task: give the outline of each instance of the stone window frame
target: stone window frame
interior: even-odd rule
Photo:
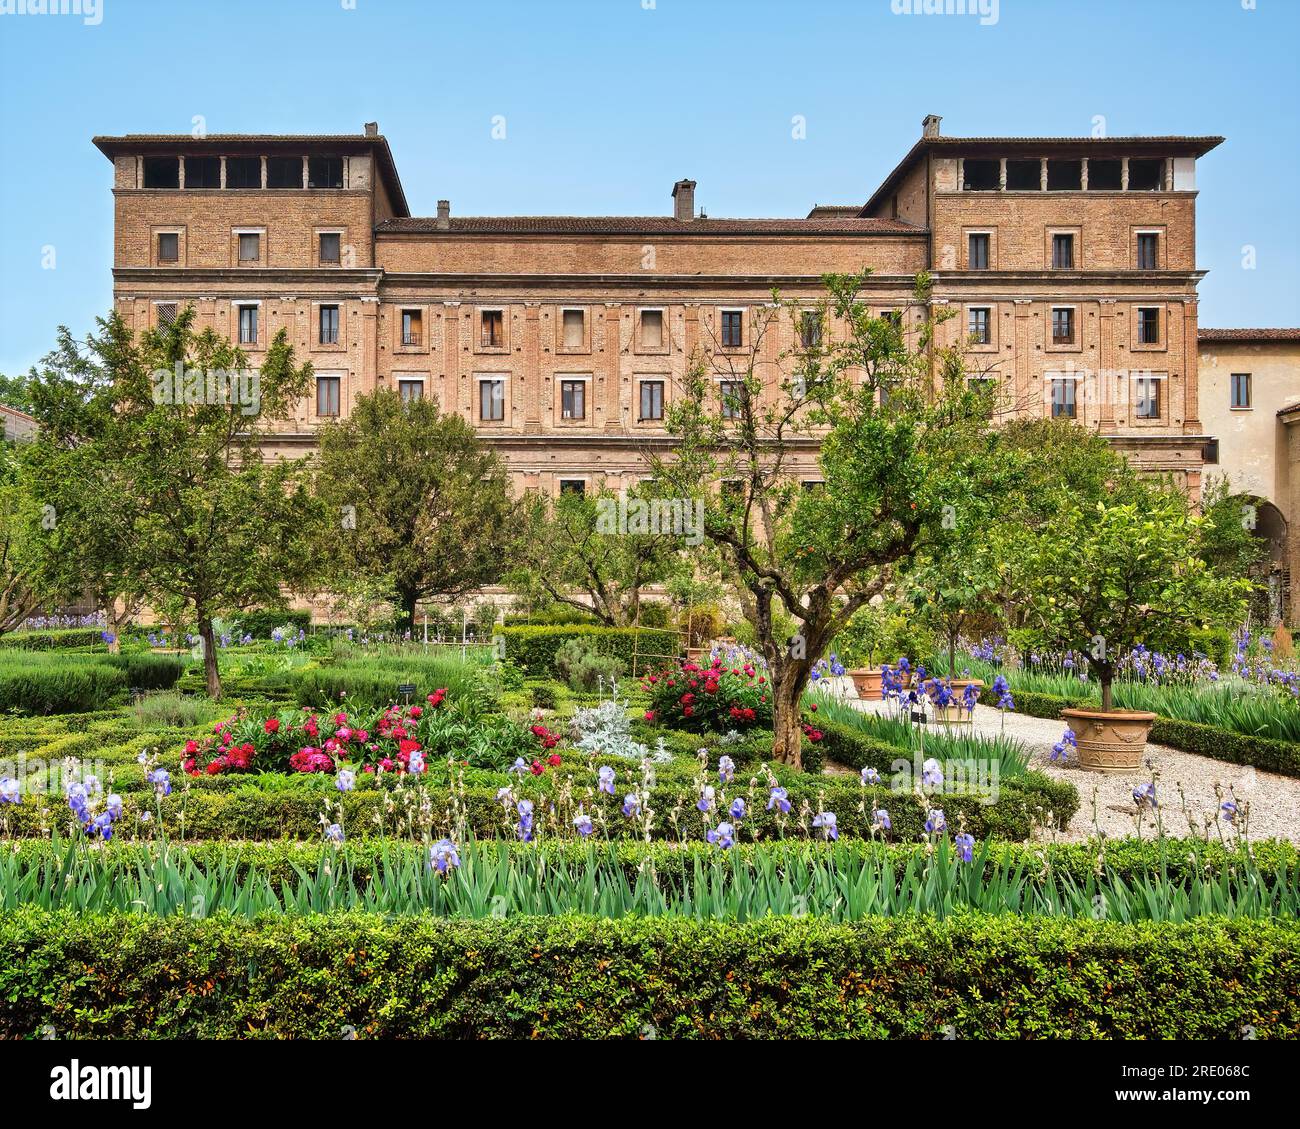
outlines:
[[[172,305],[176,307],[177,317],[185,307],[187,303],[184,298],[174,298],[152,299],[150,305],[150,326],[155,329],[161,328],[162,324],[158,316],[158,307],[165,305]]]
[[[666,426],[666,417],[671,401],[672,374],[668,372],[646,372],[634,374],[633,383],[634,387],[633,426],[637,428],[663,430]],[[663,387],[661,400],[662,414],[658,419],[641,419],[641,408],[642,386],[645,383],[660,383]]]
[[[555,322],[555,341],[554,350],[557,355],[589,355],[593,349],[593,319],[591,307],[577,304],[566,304],[558,307]],[[582,316],[583,342],[579,345],[565,345],[564,325],[565,313],[579,312]]]
[[[346,266],[355,264],[347,264],[348,255],[347,230],[346,226],[320,226],[313,228],[313,255],[316,267],[320,269],[342,269]],[[337,261],[327,261],[320,258],[320,241],[322,235],[337,235],[339,239],[339,257]]]
[[[1167,270],[1167,227],[1163,225],[1148,225],[1142,226],[1134,225],[1131,229],[1131,269],[1144,271],[1151,270]],[[1139,238],[1143,235],[1157,235],[1157,265],[1153,268],[1144,268],[1139,265]]]
[[[343,408],[347,402],[347,395],[348,391],[347,382],[348,372],[344,369],[329,369],[314,372],[315,381],[313,385],[312,417],[317,420],[342,419],[345,415]],[[319,411],[320,401],[320,381],[324,380],[338,380],[338,413],[321,415]]]
[[[310,308],[312,321],[309,336],[309,352],[339,352],[346,351],[347,313],[345,300],[340,299],[311,300]],[[320,309],[325,306],[335,306],[338,311],[338,339],[333,345],[320,342]]]
[[[1247,412],[1254,411],[1253,384],[1253,371],[1251,372],[1229,372],[1229,378],[1228,391],[1229,411],[1238,412]],[[1246,403],[1241,405],[1233,405],[1234,379],[1238,376],[1246,377]]]
[[[645,305],[635,307],[635,322],[633,328],[633,352],[638,355],[655,356],[667,356],[671,349],[671,340],[669,307],[660,305]],[[661,343],[657,346],[649,346],[645,344],[642,335],[642,315],[647,312],[660,312],[662,322]]]
[[[583,483],[583,497],[591,497],[592,475],[585,473],[566,472],[562,473],[556,471],[554,481],[552,498],[558,498],[563,494],[563,483],[574,482]]]
[[[269,250],[266,226],[237,226],[231,228],[231,266],[236,269],[254,269],[267,266],[269,261]],[[257,260],[242,260],[239,255],[240,249],[240,237],[244,235],[257,235],[259,239],[258,247],[259,253]]]
[[[488,355],[509,355],[511,347],[511,323],[510,308],[506,303],[475,305],[472,315],[474,319],[471,329],[474,353]],[[502,335],[502,345],[496,346],[483,344],[483,316],[489,313],[501,313]]]
[[[431,348],[431,330],[432,326],[429,306],[419,302],[410,302],[396,301],[390,306],[393,311],[391,347],[393,355],[412,355],[429,353]],[[403,328],[404,314],[408,311],[417,311],[420,316],[420,341],[415,344],[404,344]]]
[[[1128,418],[1130,426],[1143,428],[1152,427],[1158,428],[1168,426],[1170,406],[1169,388],[1171,387],[1170,374],[1164,370],[1129,370],[1126,391],[1129,403]],[[1138,416],[1137,382],[1145,377],[1157,381],[1158,393],[1158,411],[1155,416],[1145,417]]]
[[[1166,303],[1156,302],[1135,302],[1130,304],[1130,317],[1129,348],[1130,352],[1156,352],[1163,353],[1168,351],[1169,327],[1170,319]],[[1140,342],[1139,338],[1140,310],[1158,310],[1158,340],[1153,343]]]
[[[423,371],[393,371],[391,375],[393,391],[400,395],[402,391],[402,385],[406,383],[419,383],[421,390],[421,399],[428,398],[431,381],[429,372]]]
[[[714,348],[716,352],[731,355],[743,354],[747,348],[748,329],[746,319],[749,309],[745,306],[726,305],[717,307],[716,337]],[[729,314],[740,314],[741,339],[739,345],[725,345],[723,339],[725,315]]]
[[[1072,419],[1076,422],[1084,423],[1086,415],[1085,397],[1080,396],[1080,384],[1085,382],[1085,373],[1075,369],[1045,370],[1043,376],[1045,391],[1045,418],[1057,418]],[[1071,382],[1074,387],[1073,402],[1075,410],[1073,416],[1063,413],[1059,417],[1053,415],[1053,385],[1057,380]]]
[[[735,407],[736,414],[731,415],[727,414],[729,409],[724,398],[727,394],[722,391],[722,384],[736,384],[741,386],[742,393],[752,401],[752,396],[745,388],[746,379],[743,375],[722,374],[714,376],[714,382],[717,387],[719,418],[726,422],[734,422],[743,419],[743,402]]]
[[[1083,229],[1081,225],[1050,225],[1045,228],[1045,250],[1044,269],[1050,272],[1081,271],[1086,269],[1083,251]],[[1072,266],[1059,268],[1054,266],[1054,237],[1058,235],[1069,235],[1073,237],[1072,256]]]
[[[971,352],[986,353],[995,353],[999,350],[998,315],[998,303],[991,301],[977,301],[963,304],[961,312],[962,332],[962,341],[965,349]],[[970,343],[970,311],[980,309],[988,311],[988,319],[989,341],[984,343]]]
[[[1062,302],[1048,302],[1048,315],[1044,322],[1044,338],[1043,347],[1045,352],[1058,353],[1081,353],[1083,349],[1083,326],[1081,316],[1081,307],[1078,303]],[[1063,310],[1067,309],[1072,311],[1073,341],[1068,343],[1057,343],[1054,339],[1054,312],[1059,309]]]
[[[512,407],[511,402],[511,374],[507,371],[477,372],[473,373],[474,385],[474,398],[472,416],[474,426],[496,430],[509,428],[511,424]],[[502,418],[498,420],[482,418],[482,385],[489,381],[501,381],[503,388]]]
[[[233,344],[242,349],[260,351],[265,349],[268,330],[262,308],[265,304],[262,299],[248,298],[234,298],[229,300],[232,315],[230,336]],[[240,309],[249,306],[258,307],[257,328],[258,332],[257,341],[250,343],[245,343],[240,341]]]
[[[150,227],[151,266],[173,269],[185,266],[187,258],[187,225],[159,225]],[[162,260],[159,254],[159,238],[163,235],[177,235],[177,258],[173,260]]]
[[[557,372],[553,373],[553,394],[552,417],[555,426],[565,428],[586,428],[592,426],[595,407],[593,399],[594,385],[594,374],[590,372]],[[563,385],[565,383],[580,383],[584,384],[584,416],[567,419],[563,415]]]
[[[981,274],[997,270],[997,227],[962,227],[961,257],[961,270],[966,271],[974,271]],[[984,268],[971,268],[969,255],[970,243],[970,237],[974,235],[983,235],[988,237],[988,266]]]

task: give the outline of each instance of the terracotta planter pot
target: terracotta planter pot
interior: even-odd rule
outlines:
[[[703,666],[708,666],[713,647],[708,647],[688,647],[686,652],[687,654],[687,661]]]
[[[1108,772],[1134,772],[1141,769],[1148,735],[1156,714],[1144,711],[1114,710],[1109,712],[1083,708],[1062,709],[1062,715],[1076,735],[1080,766],[1090,770]]]
[[[945,706],[932,705],[932,714],[931,721],[935,724],[951,725],[958,724],[973,724],[973,715],[967,712],[958,701]]]
[[[848,675],[852,680],[858,698],[865,701],[881,701],[882,676],[884,672],[879,668],[863,668],[846,671]]]

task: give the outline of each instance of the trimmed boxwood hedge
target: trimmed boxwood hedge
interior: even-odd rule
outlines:
[[[1300,777],[1300,745],[1276,739],[1239,733],[1219,727],[1157,716],[1148,739],[1153,743],[1231,763],[1251,766],[1289,776]],[[1086,697],[1060,697],[1041,693],[1012,690],[1017,712],[1040,718],[1060,718],[1064,709],[1077,707],[1096,708],[1096,701]],[[983,704],[996,705],[996,696],[986,687],[980,699]]]
[[[199,777],[186,789],[187,779],[173,772],[174,793],[161,803],[161,818],[169,835],[190,839],[320,840],[320,816],[326,799],[343,803],[343,824],[350,837],[379,836],[386,789],[368,786],[340,796],[332,787],[332,776],[303,781],[294,777],[263,777],[256,783]],[[1035,826],[1065,827],[1079,805],[1074,786],[1031,773],[1003,782],[997,803],[985,805],[974,796],[942,796],[933,803],[944,810],[950,831],[1020,841],[1029,839]],[[872,800],[891,813],[895,842],[921,839],[927,811],[912,797],[892,794],[887,787],[863,788],[854,777],[785,777],[791,807],[784,834],[793,840],[808,837],[809,831],[800,826],[800,808],[806,800],[811,812],[835,811],[842,839],[868,834]],[[688,764],[680,769],[665,766],[649,802],[658,815],[651,835],[660,840],[701,840],[720,817],[716,813],[707,820],[694,806],[697,796]],[[460,796],[471,832],[478,838],[514,837],[495,795],[500,784],[475,782],[467,769],[465,790]],[[614,797],[560,799],[556,820],[563,835],[573,837],[571,819],[581,799],[588,814],[603,812],[609,838],[638,838],[642,828],[620,814],[621,791]],[[142,786],[140,766],[131,763],[115,769],[113,785],[125,802],[118,834],[128,838],[137,826],[152,836],[151,826],[138,825],[139,814],[156,810],[153,795]],[[748,797],[750,811],[740,828],[741,841],[777,839],[781,832],[775,813],[766,811],[767,789],[760,779],[751,798],[747,779],[725,789],[727,798]],[[20,836],[42,835],[48,830],[35,801],[6,807],[5,817],[11,833]],[[562,785],[563,777],[530,778],[517,792],[537,801]],[[551,834],[542,803],[538,803],[538,823],[544,834]],[[386,815],[381,828],[394,832],[401,814]],[[434,812],[445,809],[440,785],[434,793]],[[640,774],[629,768],[618,784],[631,784]],[[71,820],[61,805],[53,811],[54,820]],[[676,830],[669,816],[674,807],[679,812]]]
[[[104,656],[60,655],[53,653],[27,656],[20,652],[0,650],[0,712],[11,710],[32,714],[72,713],[100,709],[124,694],[128,685],[126,671]]]
[[[250,635],[256,639],[270,639],[272,631],[279,627],[291,625],[295,632],[309,629],[311,625],[311,612],[303,610],[259,610],[239,612],[230,617],[231,624],[238,624],[239,636]]]
[[[729,924],[670,918],[607,920],[584,917],[448,920],[347,914],[233,919],[49,913],[26,907],[0,918],[0,1038],[30,1038],[47,1024],[63,1038],[337,1038],[351,1027],[360,1038],[943,1038],[1233,1039],[1249,1026],[1257,1039],[1300,1035],[1300,927],[1288,922],[1206,918],[1183,924],[1134,924],[964,913],[943,920],[927,917],[879,918],[841,926],[810,915]]]
[[[570,639],[579,639],[588,644],[598,653],[621,659],[630,677],[632,671],[634,650],[637,656],[637,673],[659,668],[671,661],[661,656],[679,654],[682,640],[676,631],[661,629],[614,628],[579,625],[551,626],[502,626],[496,632],[505,639],[505,658],[530,675],[558,676],[554,661],[557,650]]]
[[[34,631],[21,631],[0,635],[0,648],[10,648],[28,650],[50,650],[85,647],[103,646],[102,628],[69,628]]]

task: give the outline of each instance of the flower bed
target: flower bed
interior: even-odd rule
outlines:
[[[772,710],[770,690],[765,673],[749,661],[729,665],[723,655],[716,655],[707,667],[685,661],[649,674],[642,682],[642,689],[651,698],[646,720],[677,728],[703,732],[744,731],[757,728],[772,728]]]

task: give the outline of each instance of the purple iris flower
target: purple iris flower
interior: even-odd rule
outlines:
[[[637,816],[640,812],[640,800],[638,794],[634,793],[630,793],[625,796],[621,811],[623,815],[630,818]]]
[[[744,818],[746,813],[746,805],[743,798],[737,797],[732,802],[729,809],[729,813],[732,819],[738,821]]]
[[[1134,801],[1140,808],[1149,804],[1153,809],[1158,807],[1154,781],[1137,786],[1132,793]]]
[[[883,830],[892,830],[892,823],[888,809],[877,809],[874,814],[874,819],[875,825]]]
[[[338,772],[336,778],[336,787],[341,792],[347,792],[352,791],[355,787],[356,777],[353,771],[344,769]]]
[[[837,818],[834,813],[828,811],[817,814],[812,821],[812,826],[822,828],[825,839],[834,840],[838,839]]]
[[[942,788],[944,781],[944,775],[942,767],[936,759],[931,758],[924,761],[922,779],[923,786],[934,789]]]
[[[106,811],[114,821],[122,815],[123,807],[123,802],[121,797],[116,794],[110,794],[106,800]]]
[[[964,862],[968,862],[972,861],[974,842],[973,837],[966,833],[959,833],[954,839],[954,844],[957,849],[959,859]]]
[[[786,789],[779,787],[773,787],[771,790],[766,810],[771,810],[775,805],[782,814],[786,814],[791,810],[791,806]]]
[[[521,841],[528,842],[533,841],[533,816],[534,806],[531,800],[524,799],[518,801],[516,806],[519,818],[516,828],[518,837]]]
[[[869,784],[876,785],[880,783],[880,776],[878,771],[873,767],[866,767],[861,770],[861,781],[864,787]]]
[[[943,809],[931,809],[924,826],[926,833],[938,833],[946,830],[946,818]]]
[[[324,832],[324,836],[326,840],[340,846],[345,840],[344,832],[341,826],[337,823],[333,823],[328,826]]]
[[[725,784],[730,782],[734,778],[735,765],[733,759],[724,754],[719,758],[719,782]]]
[[[706,813],[712,810],[715,802],[715,788],[711,785],[705,785],[701,791],[701,796],[695,807],[700,811]]]
[[[579,814],[575,817],[573,822],[575,827],[581,836],[585,838],[591,834],[593,830],[593,825],[591,817],[580,810]]]
[[[6,777],[0,779],[0,803],[9,803],[16,804],[20,802],[21,785],[17,779]]]
[[[436,870],[441,874],[446,874],[449,867],[457,869],[460,865],[460,861],[457,848],[454,842],[449,839],[444,838],[430,848],[430,868]]]
[[[606,793],[612,796],[614,792],[615,773],[612,767],[607,766],[603,766],[599,769],[598,776],[598,791]]]
[[[148,776],[148,782],[154,786],[155,793],[160,797],[164,797],[170,794],[172,789],[171,787],[169,774],[166,770],[159,768],[151,772]]]
[[[728,849],[734,845],[734,829],[732,825],[724,822],[719,824],[716,829],[710,830],[706,833],[707,841],[724,849]]]

